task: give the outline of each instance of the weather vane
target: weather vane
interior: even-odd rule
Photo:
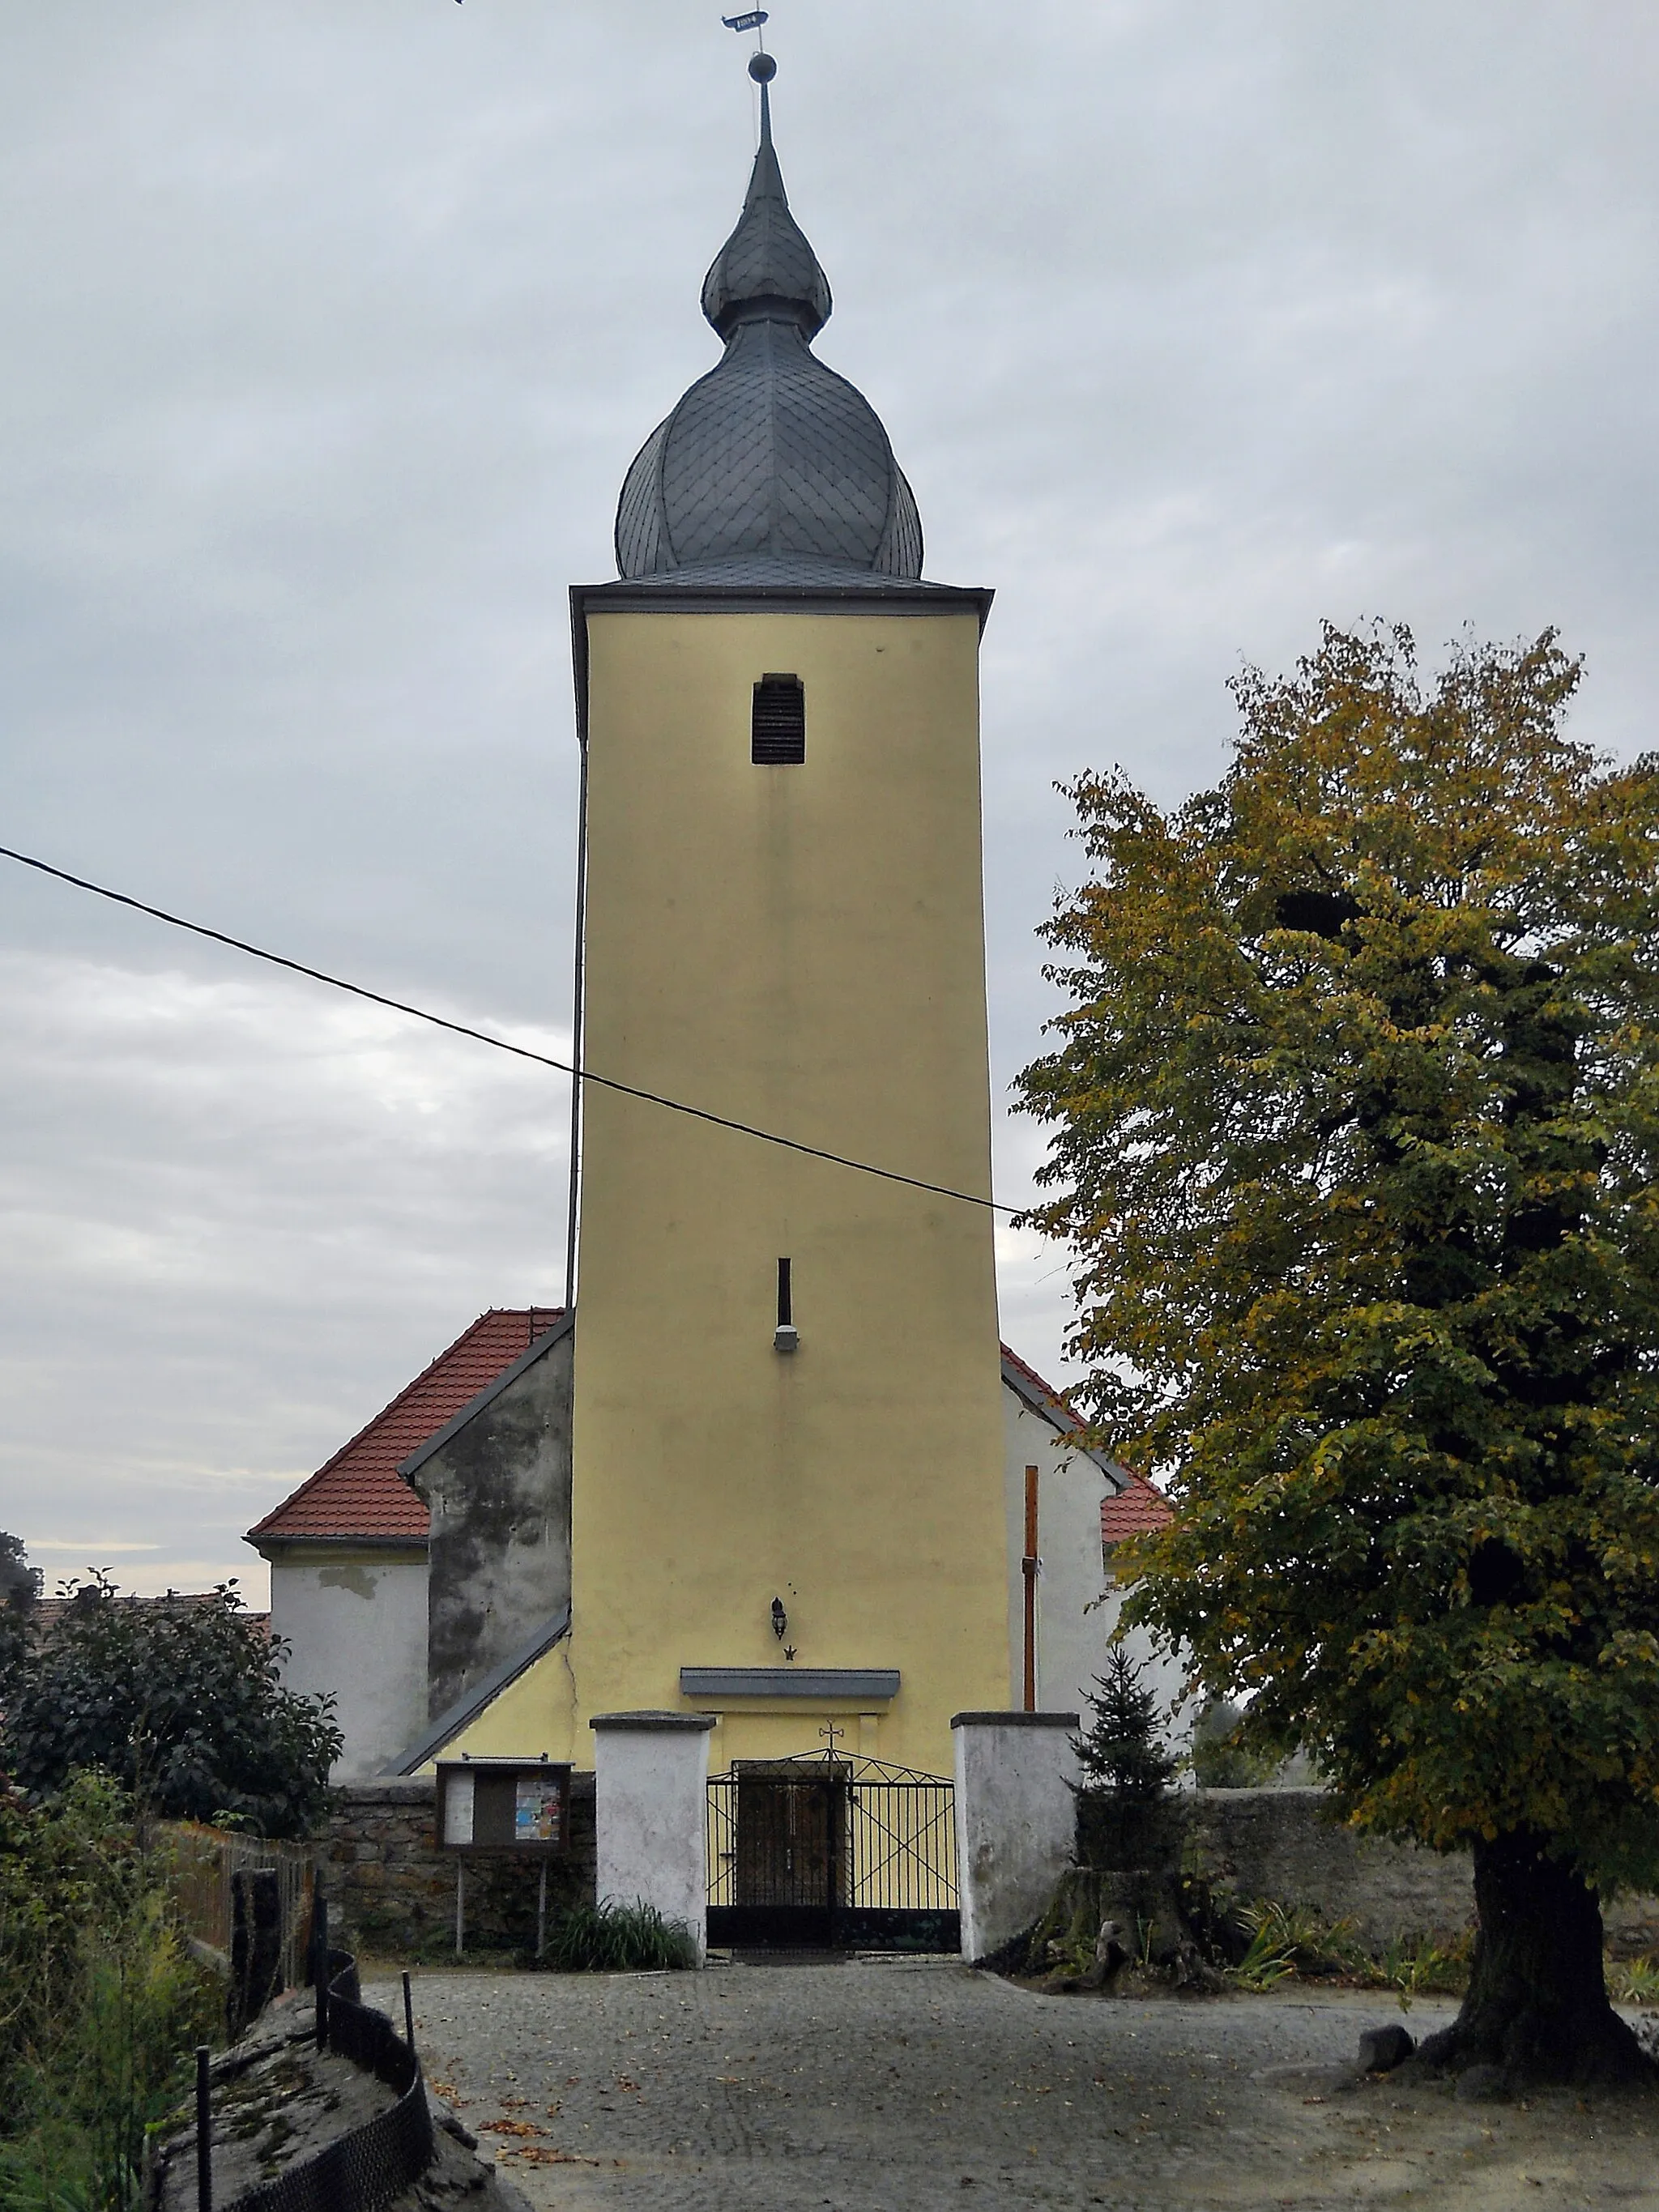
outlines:
[[[763,27],[769,19],[769,11],[758,8],[733,16],[721,16],[721,23],[736,33],[755,32],[758,47],[749,61],[749,75],[760,88],[762,116],[761,132],[763,142],[769,137],[769,111],[768,102],[769,82],[776,72],[776,62],[765,52]]]

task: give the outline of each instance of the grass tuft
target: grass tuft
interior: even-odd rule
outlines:
[[[696,1965],[696,1951],[690,1934],[682,1923],[666,1922],[658,1910],[639,1899],[626,1905],[607,1899],[594,1906],[575,1906],[559,1917],[548,1934],[541,1964],[555,1971],[613,1972],[690,1969]]]
[[[1261,1900],[1237,1908],[1235,1917],[1248,1942],[1242,1956],[1223,1971],[1233,1985],[1256,1992],[1269,1990],[1288,1978],[1340,1978],[1352,1984],[1395,1990],[1405,2010],[1416,1995],[1462,1993],[1467,1984],[1473,1945],[1471,1932],[1443,1942],[1419,1936],[1393,1941],[1378,1951],[1368,1947],[1352,1919],[1328,1921],[1310,1908]]]
[[[1607,1960],[1606,1968],[1607,1994],[1613,2002],[1639,2007],[1659,2006],[1659,1960],[1650,1956],[1626,1960]]]

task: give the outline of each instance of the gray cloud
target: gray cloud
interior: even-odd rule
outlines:
[[[696,289],[740,198],[752,131],[741,46],[684,0],[178,0],[135,11],[65,0],[8,19],[0,82],[0,331],[9,401],[0,427],[0,816],[7,841],[384,988],[556,1041],[566,1016],[574,787],[564,586],[608,573],[611,507],[634,447],[713,355]],[[1505,636],[1559,622],[1591,664],[1579,726],[1620,750],[1642,744],[1656,560],[1656,19],[1639,6],[1104,0],[1091,8],[779,0],[778,132],[793,201],[838,293],[821,349],[881,410],[922,503],[932,574],[999,587],[985,657],[988,915],[998,1085],[1033,1054],[1048,1005],[1031,932],[1077,861],[1054,780],[1115,758],[1169,799],[1217,772],[1231,728],[1224,681],[1243,656],[1280,665],[1310,644],[1321,617],[1407,618],[1429,648],[1464,624]],[[562,1100],[556,1081],[279,980],[33,881],[0,874],[2,1522],[159,1583],[243,1565],[234,1536],[486,1304],[555,1297],[562,1274]],[[1065,1318],[1062,1255],[1012,1231],[1002,1240],[1006,1333],[1053,1363]],[[999,1131],[1003,1188],[1023,1195],[1042,1136],[1020,1123]]]

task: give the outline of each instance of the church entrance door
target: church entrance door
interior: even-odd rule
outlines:
[[[850,1778],[844,1764],[817,1759],[803,1768],[775,1762],[742,1763],[734,1769],[736,1790],[735,1848],[732,1884],[733,1906],[750,1917],[751,1928],[773,1930],[757,1940],[785,1940],[793,1947],[829,1948],[835,1942],[835,1911],[847,1904],[846,1868]]]

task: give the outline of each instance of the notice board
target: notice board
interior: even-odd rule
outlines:
[[[556,1854],[568,1848],[571,1766],[550,1761],[483,1757],[437,1764],[437,1843],[447,1850],[532,1856]]]

